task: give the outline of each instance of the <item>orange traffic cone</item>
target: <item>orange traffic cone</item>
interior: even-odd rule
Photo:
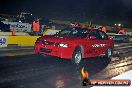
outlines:
[[[12,31],[12,36],[15,36],[16,34],[16,28],[13,28]]]

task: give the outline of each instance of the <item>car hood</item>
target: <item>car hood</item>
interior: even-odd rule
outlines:
[[[55,42],[61,43],[60,42],[62,43],[65,42],[63,43],[68,42],[74,42],[82,40],[81,39],[81,37],[77,37],[67,36],[60,37],[60,36],[49,35],[51,36],[44,36],[43,35],[42,40],[46,41]]]

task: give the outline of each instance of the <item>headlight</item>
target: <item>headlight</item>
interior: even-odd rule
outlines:
[[[68,45],[69,44],[59,44],[60,47],[66,47],[67,49]]]

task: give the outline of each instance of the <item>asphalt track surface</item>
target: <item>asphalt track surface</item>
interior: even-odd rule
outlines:
[[[0,88],[82,88],[81,71],[82,67],[84,67],[86,71],[87,70],[89,74],[89,78],[94,79],[111,79],[111,78],[129,70],[132,70],[132,48],[128,46],[125,46],[121,47],[117,47],[114,53],[113,59],[109,60],[106,58],[99,58],[101,57],[94,58],[90,58],[83,60],[81,64],[78,66],[74,65],[68,60],[61,59],[57,57],[45,56],[35,54],[15,56],[1,56],[0,59]],[[12,51],[18,53],[24,52],[27,53],[31,50],[27,51],[27,52],[23,50],[19,51]]]

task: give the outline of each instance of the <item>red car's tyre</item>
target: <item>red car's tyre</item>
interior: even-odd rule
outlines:
[[[107,58],[111,59],[113,54],[113,49],[111,47],[107,49],[105,56],[105,58]]]
[[[81,48],[76,48],[72,56],[72,59],[71,60],[73,64],[79,65],[82,59],[82,55]]]

